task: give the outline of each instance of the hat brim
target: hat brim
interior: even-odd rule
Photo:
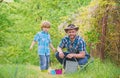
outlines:
[[[69,30],[74,30],[78,31],[79,29],[79,27],[74,27],[76,28],[66,28],[64,29],[67,34],[68,29]]]

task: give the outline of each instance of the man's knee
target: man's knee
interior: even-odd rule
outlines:
[[[87,57],[83,58],[82,58],[78,61],[79,63],[79,65],[85,65],[88,61]]]
[[[55,54],[56,58],[59,57],[59,52],[56,52]]]

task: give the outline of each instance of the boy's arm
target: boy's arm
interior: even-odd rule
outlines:
[[[30,48],[30,50],[32,50],[34,45],[37,43],[34,41],[32,41]]]
[[[56,51],[56,50],[52,44],[51,42],[50,44],[50,49],[51,47],[54,52]]]

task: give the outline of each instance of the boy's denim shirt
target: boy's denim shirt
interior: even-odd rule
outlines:
[[[50,55],[50,50],[49,45],[51,42],[50,35],[46,32],[43,31],[39,32],[35,35],[34,40],[34,41],[38,42],[38,54],[41,55]]]

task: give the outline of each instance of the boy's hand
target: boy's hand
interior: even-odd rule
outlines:
[[[34,40],[31,44],[30,48],[28,49],[32,50],[34,45],[35,45],[36,42]]]
[[[31,45],[29,49],[32,50],[33,48]]]
[[[56,50],[57,49],[53,48],[53,51],[56,52]]]

